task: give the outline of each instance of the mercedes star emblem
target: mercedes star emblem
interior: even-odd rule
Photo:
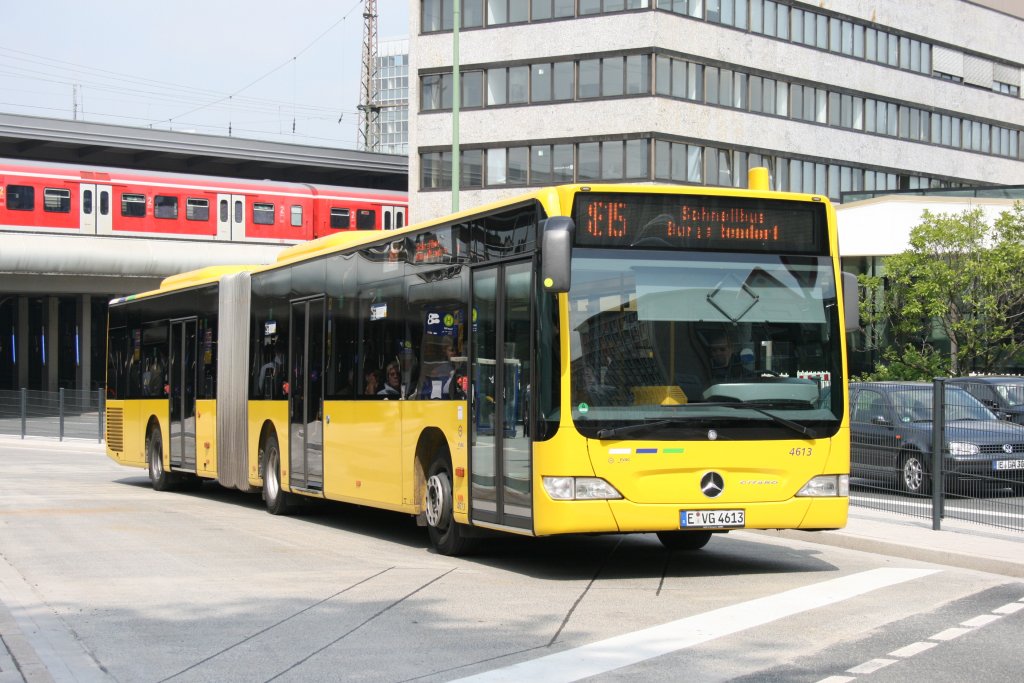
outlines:
[[[707,497],[712,498],[716,498],[723,492],[724,486],[724,480],[720,474],[716,472],[708,472],[701,478],[701,492]]]

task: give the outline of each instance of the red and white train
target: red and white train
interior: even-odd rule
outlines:
[[[0,159],[0,231],[60,234],[184,239],[273,244],[295,243],[347,230],[394,229],[408,224],[408,198],[403,192],[271,181],[243,180],[206,176]]]

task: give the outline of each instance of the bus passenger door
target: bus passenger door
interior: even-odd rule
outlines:
[[[325,298],[319,298],[291,303],[291,320],[289,376],[289,482],[292,487],[309,490],[323,491],[323,394],[322,374],[324,363]]]
[[[168,377],[170,409],[169,421],[170,463],[172,468],[194,472],[196,468],[196,395],[197,347],[197,323],[195,318],[171,322]]]
[[[531,446],[525,423],[527,394],[532,354],[530,341],[533,261],[523,261],[473,271],[473,322],[471,371],[472,388],[470,402],[473,435],[470,461],[471,483],[471,516],[474,520],[527,529],[532,529],[532,469]]]
[[[245,237],[245,195],[217,194],[217,218],[218,224],[217,239],[224,241],[242,241]]]
[[[112,220],[110,206],[112,193],[110,186],[82,183],[80,187],[80,229],[83,234],[110,234],[112,230]]]

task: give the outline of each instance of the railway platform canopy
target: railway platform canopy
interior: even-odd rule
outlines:
[[[346,149],[284,143],[147,128],[0,113],[0,157],[160,171],[266,180],[352,186],[405,192],[407,188],[408,157]]]

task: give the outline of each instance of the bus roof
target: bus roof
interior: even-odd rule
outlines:
[[[139,298],[150,297],[170,291],[217,282],[222,276],[242,272],[253,271],[262,267],[258,265],[214,265],[169,276],[163,279],[158,289],[139,293],[111,300],[110,304],[122,303]]]

